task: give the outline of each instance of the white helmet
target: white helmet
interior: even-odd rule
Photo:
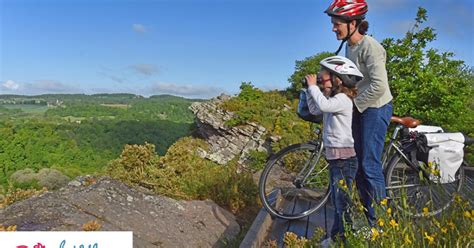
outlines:
[[[331,56],[320,61],[320,65],[327,70],[332,73],[336,75],[343,81],[343,85],[349,88],[355,87],[357,82],[363,78],[363,75],[352,61],[344,57],[340,56]]]

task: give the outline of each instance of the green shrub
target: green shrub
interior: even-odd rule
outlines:
[[[40,187],[38,183],[38,179],[36,174],[33,169],[28,168],[26,169],[20,170],[13,173],[10,177],[10,182],[15,188],[26,189],[32,188],[37,189],[41,188]]]
[[[135,184],[145,183],[149,177],[149,174],[156,165],[159,158],[155,151],[155,147],[153,144],[145,143],[145,145],[125,145],[125,146],[119,158],[110,162],[106,170],[107,174],[126,183]]]
[[[69,178],[63,174],[59,171],[54,169],[46,168],[41,169],[38,173],[35,173],[33,169],[28,168],[26,169],[20,170],[13,173],[10,177],[10,181],[15,188],[27,189],[31,188],[36,189],[46,188],[50,190],[58,189],[64,186],[69,182]]]
[[[54,169],[47,168],[43,168],[37,173],[36,177],[37,177],[38,184],[42,189],[42,187],[46,187],[47,189],[52,190],[58,189],[64,186],[68,183],[70,179],[59,171]]]
[[[36,172],[32,169],[30,168],[26,168],[26,169],[19,170],[15,172],[10,176],[10,180],[15,183],[28,183],[34,180],[36,180]]]
[[[249,157],[247,162],[249,163],[249,168],[254,171],[262,170],[263,169],[268,158],[268,156],[267,152],[262,152],[254,150],[253,150],[249,152],[248,157]]]
[[[154,152],[154,148],[152,144],[138,145],[126,145],[120,157],[109,164],[107,171],[111,176],[132,185],[139,185],[151,189],[159,194],[179,199],[210,199],[234,212],[239,211],[246,207],[255,205],[257,197],[257,188],[252,179],[251,175],[244,172],[237,173],[237,167],[235,162],[226,166],[222,166],[198,156],[198,149],[208,150],[207,144],[203,140],[187,137],[179,140],[169,148],[166,154],[159,158]]]
[[[243,124],[247,122],[255,122],[265,127],[267,131],[266,136],[272,136],[279,137],[277,142],[272,143],[272,148],[275,152],[288,145],[307,141],[313,137],[312,132],[312,124],[299,118],[296,113],[297,107],[297,100],[288,100],[285,94],[281,92],[275,91],[264,92],[259,89],[254,87],[249,83],[244,82],[241,87],[241,91],[238,96],[230,99],[222,104],[221,107],[226,110],[234,113],[236,116],[225,124],[232,126]]]

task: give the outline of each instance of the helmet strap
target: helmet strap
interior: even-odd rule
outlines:
[[[344,40],[340,43],[339,47],[335,53],[335,55],[339,55],[338,54],[342,48],[343,45],[346,41],[346,39],[342,39]]]
[[[357,24],[356,25],[354,31],[350,32],[350,22],[352,21],[350,21],[346,23],[347,29],[347,35],[341,42],[339,47],[335,53],[335,55],[339,55],[338,54],[342,48],[343,44],[348,40],[350,39],[352,35],[356,32],[360,23],[356,21]]]

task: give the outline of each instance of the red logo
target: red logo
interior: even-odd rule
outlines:
[[[40,243],[36,243],[38,244],[36,246],[35,244],[33,248],[46,248],[46,246]]]
[[[46,246],[38,242],[37,244],[32,247],[34,248],[46,248]],[[20,245],[16,246],[16,248],[28,248],[28,246],[24,245]]]

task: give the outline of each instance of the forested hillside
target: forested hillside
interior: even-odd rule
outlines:
[[[157,154],[163,155],[169,146],[181,137],[189,135],[194,130],[194,116],[188,108],[193,100],[170,96],[154,96],[147,98],[131,94],[100,94],[96,95],[48,95],[34,96],[0,95],[0,185],[7,186],[9,177],[15,172],[27,168],[37,171],[43,168],[50,168],[57,169],[71,178],[80,174],[99,172],[109,161],[118,157],[125,144],[143,144],[147,142],[155,145]],[[25,187],[32,185],[21,185]]]

